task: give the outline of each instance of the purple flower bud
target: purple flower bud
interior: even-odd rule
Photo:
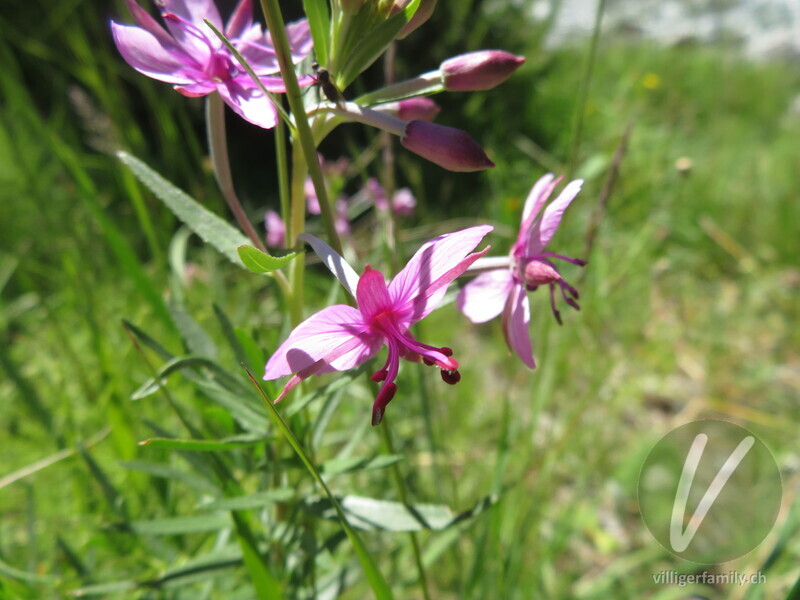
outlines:
[[[412,18],[404,27],[398,35],[396,39],[403,39],[429,20],[433,13],[438,0],[422,0],[417,10]]]
[[[440,70],[445,89],[449,91],[477,91],[491,89],[502,83],[511,76],[511,74],[525,62],[525,58],[500,50],[482,50],[461,55],[448,59],[441,63]]]
[[[495,166],[475,140],[467,133],[458,129],[435,124],[420,120],[412,120],[405,125],[400,141],[405,148],[448,170],[459,172],[473,172]]]
[[[433,121],[441,109],[433,100],[427,97],[415,97],[402,100],[398,102],[397,116],[404,121],[418,120],[429,121]]]

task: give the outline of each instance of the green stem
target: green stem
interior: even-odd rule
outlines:
[[[307,171],[303,154],[295,144],[292,150],[292,162],[294,167],[291,174],[289,218],[286,222],[287,232],[287,241],[291,240],[292,245],[296,243],[297,236],[304,231],[305,215],[305,201],[304,184]],[[303,296],[304,260],[292,260],[291,269],[292,301],[290,305],[290,319],[293,326],[298,326],[303,319],[303,310],[304,300]],[[303,249],[295,247],[296,251]]]
[[[208,96],[206,107],[207,130],[209,149],[215,176],[219,186],[228,205],[241,229],[258,249],[266,253],[266,248],[251,224],[235,192],[230,169],[225,126],[224,104],[219,94],[213,93]]]
[[[325,187],[324,179],[316,155],[316,147],[311,129],[306,114],[300,89],[292,60],[286,31],[278,0],[261,0],[261,4],[273,42],[282,77],[286,90],[287,99],[297,127],[297,134],[314,187],[318,197],[322,216],[330,244],[338,253],[342,253],[341,242],[335,228],[334,215]],[[293,202],[297,202],[297,198],[293,196]]]
[[[381,156],[382,162],[381,181],[387,199],[388,207],[386,218],[386,241],[388,252],[388,261],[391,267],[392,274],[397,273],[399,269],[399,259],[397,253],[397,229],[396,216],[393,209],[392,200],[396,186],[394,164],[395,160],[392,136],[387,132],[383,130],[380,135],[382,147]],[[396,42],[391,42],[384,56],[384,75],[387,85],[391,85],[394,80],[394,64],[396,56]]]
[[[419,543],[416,532],[411,531],[409,534],[422,593],[425,600],[430,600],[430,596]],[[391,467],[395,481],[400,501],[406,506],[410,506],[407,489],[398,464],[394,463]],[[395,449],[388,423],[385,419],[383,423],[380,427],[387,453],[391,455],[395,454]]]
[[[445,91],[441,75],[438,70],[425,73],[415,78],[395,83],[386,82],[388,85],[358,97],[354,102],[361,105],[369,105],[424,95],[431,95]]]
[[[594,67],[599,39],[603,13],[605,8],[606,0],[600,0],[595,17],[594,27],[587,60],[585,71],[581,82],[573,130],[574,132],[573,139],[568,166],[568,173],[572,176],[578,159],[578,155],[582,134],[586,103],[588,98],[589,89]]]
[[[275,128],[275,143],[277,164],[281,217],[285,223],[288,223],[290,216],[290,192],[288,159],[285,139],[286,137],[286,126],[282,120],[279,120]]]

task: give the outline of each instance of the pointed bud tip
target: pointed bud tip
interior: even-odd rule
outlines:
[[[462,130],[419,120],[412,120],[406,124],[401,139],[401,144],[407,149],[448,170],[458,172],[472,172],[487,169],[495,166],[480,146],[469,134]]]

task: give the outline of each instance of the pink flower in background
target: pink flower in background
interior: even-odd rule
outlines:
[[[341,236],[345,236],[349,235],[351,231],[350,222],[348,217],[349,199],[345,194],[339,197],[334,204],[335,219],[334,220],[334,226],[337,232]]]
[[[410,327],[430,313],[441,301],[449,284],[489,249],[469,254],[493,227],[478,226],[435,238],[422,246],[400,273],[387,285],[381,272],[368,266],[360,277],[344,260],[322,241],[306,234],[301,235],[314,249],[357,302],[357,308],[345,305],[330,306],[313,315],[297,327],[267,362],[264,379],[271,380],[287,375],[292,375],[275,402],[280,400],[301,381],[315,374],[352,369],[374,356],[384,345],[389,348],[385,364],[371,376],[374,382],[383,382],[373,406],[372,425],[379,425],[386,407],[395,395],[400,358],[440,367],[443,381],[452,384],[459,382],[458,364],[450,348],[433,346],[417,341],[409,331]]]
[[[392,200],[392,209],[395,214],[406,216],[412,215],[416,206],[417,201],[413,194],[409,188],[401,188],[394,193]]]
[[[268,247],[277,248],[284,247],[285,243],[286,227],[284,222],[278,213],[270,209],[265,212],[265,217],[266,242]]]
[[[138,71],[152,78],[172,84],[176,90],[187,96],[203,96],[216,91],[234,111],[248,121],[265,128],[274,127],[278,119],[276,109],[204,21],[205,18],[221,31],[250,65],[268,91],[285,92],[281,76],[269,77],[280,71],[271,39],[252,18],[252,0],[241,0],[224,27],[218,10],[212,0],[160,0],[156,3],[167,28],[163,27],[133,0],[125,0],[137,26],[111,23],[112,33],[117,47],[125,60]],[[303,20],[287,25],[293,61],[298,62],[312,50],[312,42],[307,21]],[[313,77],[301,79],[301,85],[312,85]]]
[[[541,178],[532,189],[525,203],[520,230],[507,260],[484,259],[499,267],[482,273],[462,289],[457,298],[457,306],[472,322],[479,323],[489,321],[503,312],[503,330],[508,345],[531,369],[535,368],[529,329],[530,313],[527,291],[532,291],[543,285],[549,285],[552,310],[557,321],[561,324],[560,312],[556,309],[555,290],[557,285],[566,303],[579,311],[577,290],[565,282],[550,258],[556,258],[581,266],[585,265],[586,261],[544,251],[560,224],[564,212],[581,188],[582,180],[571,181],[553,202],[539,215],[545,203],[561,180],[549,174]]]
[[[363,188],[372,200],[376,208],[381,211],[389,210],[390,206],[393,212],[398,215],[407,216],[412,215],[416,206],[416,199],[409,188],[402,188],[398,190],[393,194],[391,203],[387,197],[385,191],[376,178],[369,178]]]

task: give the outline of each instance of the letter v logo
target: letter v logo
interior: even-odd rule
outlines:
[[[682,526],[686,512],[686,507],[694,478],[708,440],[708,435],[701,433],[695,437],[685,460],[677,488],[670,522],[669,535],[670,545],[675,552],[683,552],[688,547],[711,508],[731,476],[755,443],[755,439],[752,435],[745,437],[732,452],[718,472],[700,500],[685,529]]]

